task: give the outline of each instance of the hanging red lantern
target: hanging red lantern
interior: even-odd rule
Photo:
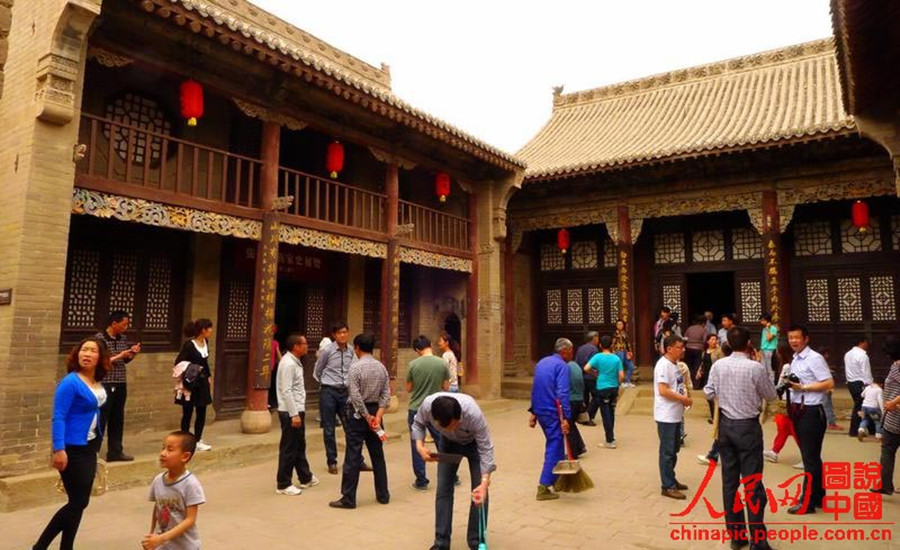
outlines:
[[[435,190],[440,202],[446,202],[446,197],[450,194],[451,186],[451,181],[449,175],[443,172],[437,172],[435,179]]]
[[[868,205],[864,202],[860,200],[857,200],[852,207],[852,223],[862,234],[868,230],[870,218]]]
[[[180,103],[182,116],[187,119],[188,126],[197,126],[197,119],[202,117],[204,113],[203,92],[202,86],[196,81],[190,79],[183,82],[180,87]]]
[[[564,227],[558,231],[557,238],[557,244],[560,249],[562,254],[566,253],[570,245],[570,236],[568,231]]]
[[[344,162],[344,146],[336,140],[328,144],[326,158],[326,169],[330,174],[331,178],[334,179],[338,177],[338,173],[343,170]]]

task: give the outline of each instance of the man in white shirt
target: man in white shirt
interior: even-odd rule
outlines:
[[[731,313],[726,313],[721,316],[721,324],[722,326],[717,333],[719,345],[721,346],[728,343],[728,331],[732,329],[735,325],[735,314]]]
[[[845,377],[854,405],[851,415],[849,436],[857,437],[861,419],[859,415],[863,400],[862,395],[863,389],[873,381],[868,353],[869,343],[866,337],[862,336],[857,339],[857,344],[844,355]]]
[[[680,442],[681,425],[684,417],[684,409],[692,405],[691,398],[686,395],[685,380],[676,364],[684,354],[684,343],[680,336],[671,333],[663,342],[665,354],[658,360],[654,369],[654,418],[657,424],[659,440],[659,466],[661,482],[661,494],[670,498],[684,500],[686,496],[682,491],[688,490],[687,486],[678,482],[675,476],[675,468]]]
[[[788,342],[795,354],[789,371],[800,379],[800,383],[791,383],[791,392],[790,415],[794,423],[805,473],[810,474],[804,478],[803,489],[803,497],[798,504],[789,508],[787,513],[801,515],[815,512],[815,509],[821,507],[825,492],[823,484],[821,451],[827,424],[826,416],[823,404],[826,392],[834,387],[834,381],[824,357],[809,347],[809,335],[807,327],[800,325],[793,325],[788,332]]]
[[[277,483],[276,493],[289,496],[301,495],[302,489],[317,485],[320,481],[311,473],[306,454],[305,429],[305,406],[306,396],[303,367],[301,360],[308,352],[308,343],[305,335],[291,334],[287,340],[287,351],[282,357],[277,369],[276,390],[278,405],[278,414],[282,432],[279,447],[279,456],[276,479]],[[293,471],[297,472],[300,485],[297,487],[292,484]]]

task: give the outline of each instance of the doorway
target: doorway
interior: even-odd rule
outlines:
[[[305,318],[305,309],[306,287],[302,282],[279,280],[277,286],[275,312],[275,320],[278,330],[276,337],[282,350],[285,350],[286,341],[288,336],[293,333],[306,333]]]
[[[706,311],[712,311],[714,315],[714,321],[717,325],[720,316],[725,313],[732,313],[736,312],[735,291],[735,273],[730,271],[723,272],[711,272],[691,274],[687,274],[687,295],[688,301],[687,316],[684,320],[685,325],[692,323],[695,318],[701,315]]]

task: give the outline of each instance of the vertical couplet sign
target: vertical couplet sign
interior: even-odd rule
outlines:
[[[253,346],[259,351],[254,358],[253,371],[251,375],[252,389],[259,390],[268,389],[270,381],[270,364],[272,351],[271,346],[274,329],[274,315],[278,269],[280,224],[275,213],[267,213],[263,222],[262,233],[256,264],[258,285],[258,307],[254,307],[254,314],[259,317],[255,320],[260,330],[254,336]]]

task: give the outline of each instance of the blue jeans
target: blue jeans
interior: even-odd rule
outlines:
[[[605,388],[597,391],[600,404],[599,407],[605,434],[606,443],[611,443],[615,441],[614,431],[615,419],[615,411],[618,393],[618,388]]]
[[[415,483],[417,487],[427,487],[431,481],[427,477],[427,471],[426,464],[419,454],[416,448],[416,441],[410,437],[413,470],[416,478]],[[439,442],[441,438],[440,434],[433,427],[430,423],[426,423],[426,428],[431,435],[436,445],[440,446]],[[410,433],[417,411],[408,410],[408,425],[410,429]]]
[[[619,351],[614,353],[619,357],[622,362],[623,366],[625,370],[625,383],[631,383],[632,373],[633,375],[634,365],[633,360],[627,358],[627,352],[623,351]]]
[[[681,424],[677,422],[673,423],[657,421],[659,441],[659,467],[661,482],[661,487],[663,490],[675,488],[677,481],[675,475],[675,468],[677,461],[677,454],[680,447],[680,429]]]
[[[348,396],[346,390],[341,390],[328,386],[322,386],[320,397],[320,410],[327,464],[329,467],[337,465],[337,445],[335,437],[336,422],[335,419],[338,415],[346,430],[346,421],[345,419]]]
[[[881,411],[879,407],[870,407],[862,406],[862,419],[860,423],[859,431],[868,432],[868,421],[874,422],[876,434],[881,435],[882,433]]]
[[[544,433],[546,439],[544,464],[542,470],[539,483],[545,486],[552,486],[555,482],[557,476],[552,473],[552,471],[558,462],[564,459],[565,455],[563,436],[561,425],[558,413],[537,413],[537,419]]]

